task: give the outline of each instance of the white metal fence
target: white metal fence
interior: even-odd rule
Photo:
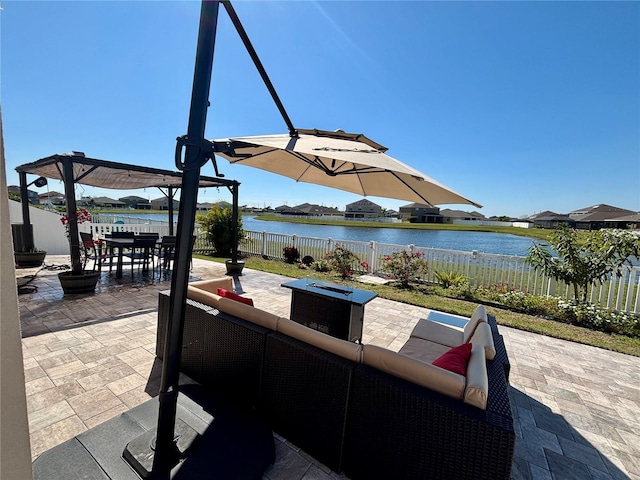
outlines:
[[[428,282],[438,282],[434,273],[452,271],[466,276],[472,285],[486,287],[500,286],[505,289],[515,289],[538,295],[545,295],[572,298],[573,292],[569,287],[541,274],[526,263],[524,257],[482,253],[475,251],[470,252],[403,245],[379,243],[374,241],[364,242],[250,231],[245,231],[246,235],[239,246],[243,254],[275,259],[283,259],[283,247],[294,246],[298,249],[301,258],[308,255],[318,260],[339,245],[354,252],[361,262],[366,260],[369,272],[374,273],[380,270],[384,257],[403,250],[422,253],[429,266],[428,272],[423,279]],[[619,276],[613,274],[608,281],[591,285],[588,291],[588,300],[603,307],[629,312],[640,313],[640,266],[620,268]],[[89,231],[99,236],[112,231],[158,232],[160,236],[169,234],[168,224],[112,224],[86,223],[78,226],[81,231]],[[214,250],[204,234],[196,224],[196,240],[194,251],[205,252]],[[364,273],[365,268],[356,261],[352,267],[354,271]]]

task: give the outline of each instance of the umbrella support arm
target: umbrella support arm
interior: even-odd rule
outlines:
[[[290,137],[297,136],[297,131],[293,125],[285,109],[256,52],[230,1],[227,0],[222,2],[245,47],[271,96],[282,116],[289,130]]]

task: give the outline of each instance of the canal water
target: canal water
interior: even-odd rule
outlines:
[[[405,245],[412,244],[416,246],[465,251],[474,251],[496,254],[526,256],[528,248],[534,244],[534,239],[514,235],[485,232],[473,232],[449,230],[418,230],[386,228],[351,227],[327,225],[318,225],[256,220],[253,216],[244,215],[242,218],[244,230],[322,238],[330,238],[338,240],[365,241],[374,241],[382,243]],[[163,214],[126,214],[130,217],[143,218],[166,221],[167,216]]]

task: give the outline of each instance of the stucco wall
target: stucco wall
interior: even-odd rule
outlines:
[[[0,114],[0,289],[0,479],[32,479],[31,458],[25,389],[25,383],[17,292],[15,275],[7,193],[1,111]]]
[[[33,226],[35,247],[52,255],[58,255],[69,254],[69,246],[64,227],[60,221],[60,215],[34,207],[29,207],[30,221]],[[9,209],[11,224],[17,223],[22,224],[22,208],[20,202],[9,200]],[[9,226],[9,232],[11,231]]]

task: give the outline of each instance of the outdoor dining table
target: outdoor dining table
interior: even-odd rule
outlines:
[[[135,238],[104,238],[104,242],[106,243],[106,248],[111,251],[116,250],[117,252],[116,278],[120,279],[123,275],[123,270],[122,266],[123,262],[123,254],[125,249],[130,249],[133,245]],[[111,257],[110,262],[113,262],[113,257]]]

